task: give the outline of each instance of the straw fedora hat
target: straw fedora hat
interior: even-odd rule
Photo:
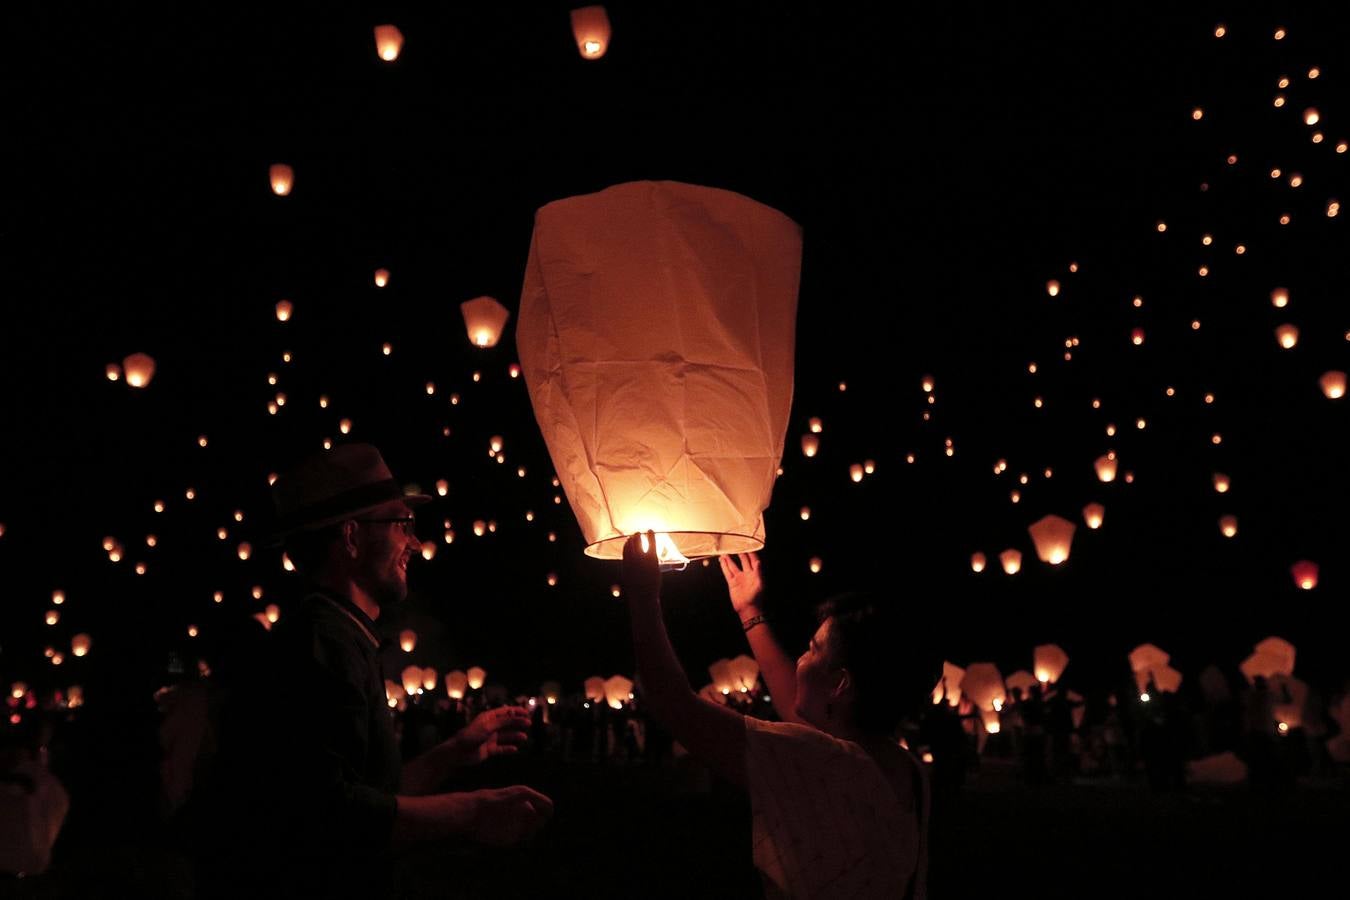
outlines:
[[[369,444],[357,443],[341,445],[311,457],[277,479],[272,488],[276,517],[275,540],[300,532],[314,530],[352,518],[395,500],[401,500],[413,508],[431,501],[431,496],[418,493],[405,493],[390,471],[377,448]]]

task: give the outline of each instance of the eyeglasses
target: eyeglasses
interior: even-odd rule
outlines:
[[[415,526],[416,520],[414,516],[404,516],[406,517],[382,518],[355,519],[351,521],[362,523],[377,524],[396,524],[400,526],[403,534],[407,536],[412,536],[415,532]]]

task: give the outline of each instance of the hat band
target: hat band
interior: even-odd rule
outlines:
[[[400,499],[403,495],[399,484],[392,478],[359,486],[339,493],[320,501],[303,506],[284,518],[283,522],[286,529],[301,526],[307,523],[334,518],[348,512],[357,512],[393,500]]]

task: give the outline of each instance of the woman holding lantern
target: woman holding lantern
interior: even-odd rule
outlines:
[[[748,791],[752,805],[754,861],[769,897],[925,897],[928,788],[920,766],[893,738],[904,705],[887,662],[896,656],[886,645],[878,608],[858,598],[838,598],[823,607],[819,627],[795,665],[779,646],[757,605],[762,589],[756,555],[742,553],[740,567],[723,556],[721,564],[736,608],[782,723],[755,719],[703,699],[693,692],[669,642],[660,609],[660,569],[652,532],[627,539],[623,554],[624,595],[628,600],[639,677],[646,707],[691,753],[720,775]]]

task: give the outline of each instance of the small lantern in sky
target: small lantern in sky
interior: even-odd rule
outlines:
[[[384,62],[393,62],[398,58],[403,44],[404,39],[400,30],[392,24],[374,26],[374,35],[378,55]]]
[[[1098,478],[1101,482],[1108,483],[1113,481],[1116,477],[1118,469],[1118,463],[1115,453],[1111,452],[1099,457],[1094,463],[1094,468]]]
[[[429,540],[422,543],[421,548],[421,554],[426,561],[430,561],[434,559],[438,547],[434,541]]]
[[[451,699],[459,700],[464,698],[468,685],[467,675],[463,671],[455,670],[446,674],[444,680],[447,693]]]
[[[429,667],[422,668],[422,681],[421,686],[425,692],[435,691],[438,681],[438,674],[435,668]]]
[[[127,385],[134,388],[145,388],[153,378],[156,367],[155,360],[146,353],[136,353],[123,358],[123,368]]]
[[[291,193],[294,182],[294,172],[290,165],[279,163],[270,166],[269,175],[272,191],[278,196],[286,196]]]
[[[1237,534],[1238,526],[1238,521],[1236,516],[1232,515],[1225,515],[1220,518],[1219,522],[1220,530],[1224,537],[1231,538]]]
[[[815,457],[819,450],[820,439],[817,435],[808,433],[802,436],[801,441],[802,452],[805,457],[810,458]]]
[[[1085,505],[1082,511],[1085,523],[1089,529],[1098,529],[1102,524],[1104,520],[1104,506],[1099,503],[1090,503]]]
[[[1276,328],[1276,338],[1281,348],[1286,349],[1291,349],[1297,344],[1299,337],[1299,329],[1294,325],[1290,323],[1285,323]]]
[[[105,375],[108,380],[114,382],[119,380],[121,376],[121,367],[116,363],[109,363],[105,368]]]
[[[1272,305],[1277,308],[1283,308],[1287,306],[1289,302],[1290,296],[1288,288],[1278,287],[1271,291],[1270,297]]]
[[[976,552],[971,555],[970,563],[972,571],[979,574],[985,570],[987,563],[987,559],[984,553],[980,552]]]
[[[466,675],[468,687],[473,690],[477,690],[483,687],[486,677],[486,671],[480,667],[475,666],[468,669]]]
[[[376,287],[381,288],[385,287],[389,283],[390,273],[388,269],[384,268],[375,270],[374,277],[374,283]]]
[[[584,696],[589,700],[599,702],[603,702],[606,696],[605,689],[605,679],[599,676],[593,676],[586,679],[583,686]]]
[[[1016,549],[1011,548],[1004,551],[1000,554],[1000,560],[1003,568],[1006,574],[1011,575],[1017,574],[1020,571],[1022,559],[1022,553]]]
[[[808,422],[808,429],[811,434],[819,434],[823,432],[823,422],[821,418],[817,417],[811,417]]]
[[[551,203],[538,210],[520,305],[517,348],[536,418],[587,544],[587,556],[618,560],[627,535],[656,531],[658,557],[668,565],[711,555],[759,550],[764,544],[764,517],[782,456],[792,398],[797,296],[801,256],[801,229],[783,214],[732,192],[672,182],[635,182]]]
[[[1068,655],[1057,644],[1044,644],[1035,647],[1033,653],[1033,667],[1036,680],[1043,684],[1054,684],[1059,680],[1069,661]]]
[[[1316,587],[1318,581],[1319,567],[1317,563],[1309,560],[1300,560],[1291,566],[1291,574],[1296,585],[1303,590],[1310,590]]]
[[[481,348],[490,348],[496,345],[511,314],[501,303],[491,297],[483,296],[461,303],[461,310],[470,342],[475,346]]]
[[[850,466],[849,474],[852,481],[856,483],[860,483],[863,480],[865,473],[863,465],[859,464],[854,464]]]
[[[1231,486],[1231,479],[1225,474],[1216,472],[1213,476],[1213,482],[1214,490],[1218,493],[1224,493],[1228,492]]]
[[[71,652],[76,657],[83,657],[87,655],[91,646],[91,641],[90,636],[86,633],[78,633],[72,637],[71,644]]]
[[[611,26],[604,6],[593,5],[570,10],[570,16],[572,28],[579,52],[583,58],[592,60],[601,58],[606,52],[611,38]]]
[[[402,687],[408,695],[414,695],[422,692],[422,667],[415,665],[410,665],[405,667],[401,674]]]
[[[1042,561],[1052,565],[1059,565],[1068,559],[1072,541],[1077,526],[1073,522],[1053,514],[1044,517],[1027,528],[1035,544],[1038,556]]]
[[[286,322],[290,320],[293,314],[293,303],[289,300],[284,299],[277,302],[275,309],[275,315],[279,322]]]
[[[1060,293],[1061,285],[1057,280],[1049,280],[1046,284],[1046,288],[1047,294],[1051,297],[1056,297]]]
[[[1346,371],[1330,370],[1323,374],[1318,381],[1324,394],[1329,399],[1340,399],[1346,395],[1347,377]]]
[[[417,636],[415,631],[411,629],[406,629],[400,632],[399,639],[399,645],[402,651],[410,653],[414,650],[417,640]]]

